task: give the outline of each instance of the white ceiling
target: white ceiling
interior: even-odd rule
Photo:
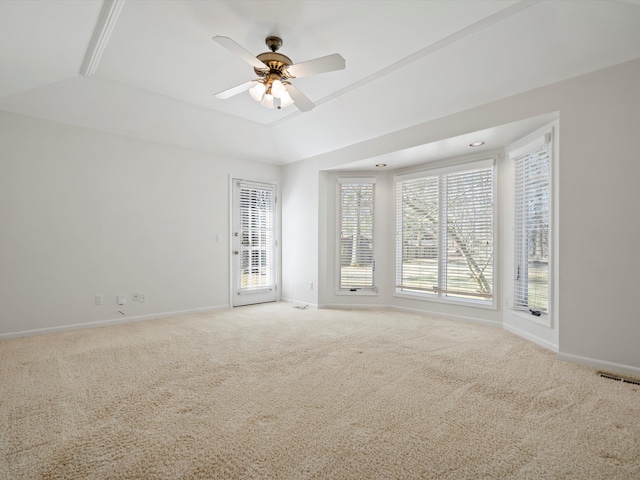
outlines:
[[[227,156],[284,164],[319,155],[547,84],[640,57],[640,0],[617,1],[397,0],[312,1],[228,0],[1,0],[0,5],[0,109]],[[285,40],[281,51],[296,63],[338,52],[347,60],[345,70],[292,80],[317,106],[305,114],[294,108],[269,111],[252,100],[246,92],[227,100],[217,100],[213,94],[255,78],[252,67],[210,39],[215,35],[228,36],[254,54],[268,50],[263,40],[274,33]],[[403,167],[433,151],[448,157],[455,153],[446,142],[396,154]],[[510,126],[507,133],[498,129],[468,135],[494,136],[506,143],[541,119]],[[95,72],[85,76],[87,63],[92,58]]]

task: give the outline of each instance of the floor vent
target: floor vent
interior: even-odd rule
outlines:
[[[640,386],[640,380],[636,379],[628,378],[623,377],[618,375],[605,372],[597,372],[600,377],[608,379],[636,385]]]

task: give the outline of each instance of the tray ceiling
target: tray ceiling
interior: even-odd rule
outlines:
[[[159,1],[153,0],[21,1],[5,0],[0,3],[0,109],[227,156],[284,164],[308,158],[547,84],[640,57],[640,2],[634,1],[350,1]],[[292,107],[281,110],[264,109],[244,93],[227,100],[214,99],[213,94],[256,77],[250,66],[211,40],[214,35],[228,36],[254,54],[266,51],[265,37],[278,34],[285,42],[280,50],[295,63],[338,52],[346,59],[347,69],[294,80],[295,84],[318,106],[305,114]]]

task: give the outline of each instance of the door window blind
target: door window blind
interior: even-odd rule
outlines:
[[[374,289],[374,273],[375,269],[374,250],[374,217],[375,179],[365,179],[339,178],[339,240],[338,244],[339,268],[339,288],[345,290],[356,291],[360,289]]]
[[[273,285],[273,270],[272,266],[273,258],[272,243],[274,208],[274,192],[272,188],[242,183],[240,187],[239,196],[239,215],[240,255],[240,290],[247,290],[262,289]]]

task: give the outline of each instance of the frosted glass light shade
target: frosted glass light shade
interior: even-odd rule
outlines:
[[[261,105],[267,108],[274,108],[274,99],[273,95],[269,94],[265,94],[261,102],[260,101]]]
[[[282,82],[279,80],[275,80],[272,82],[271,91],[272,95],[277,98],[281,98],[283,94],[287,93],[286,89]]]
[[[249,93],[253,99],[259,102],[262,101],[266,90],[264,83],[260,82],[258,82],[258,83],[249,89]]]
[[[280,99],[281,103],[280,108],[285,108],[289,106],[294,104],[293,100],[286,89],[285,87],[284,93],[281,95]]]

